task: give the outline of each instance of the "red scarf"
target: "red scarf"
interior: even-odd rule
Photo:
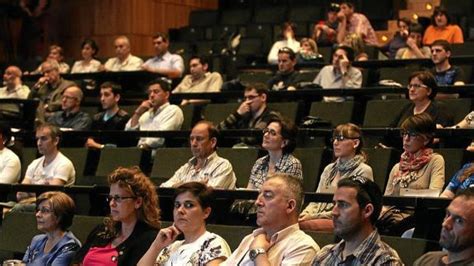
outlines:
[[[429,148],[425,148],[413,154],[406,151],[401,155],[399,166],[399,171],[395,174],[393,182],[394,186],[395,185],[400,182],[400,187],[408,187],[409,184],[417,179],[416,172],[425,166],[432,158],[433,150]]]

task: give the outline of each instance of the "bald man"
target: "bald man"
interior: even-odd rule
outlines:
[[[82,90],[76,86],[72,86],[65,89],[62,95],[61,102],[61,111],[58,111],[48,118],[48,122],[58,127],[63,129],[78,130],[86,130],[90,129],[92,121],[90,117],[87,113],[80,111],[80,104],[82,100],[83,96]]]
[[[16,66],[9,66],[5,71],[3,77],[3,83],[5,86],[0,88],[0,98],[9,98],[26,99],[31,90],[25,85],[23,85],[21,79],[22,71]]]
[[[143,63],[142,59],[131,54],[131,49],[130,40],[125,36],[120,36],[115,39],[114,44],[115,49],[116,57],[110,58],[105,64],[105,71],[112,71],[116,72],[121,71],[136,71],[140,70]]]

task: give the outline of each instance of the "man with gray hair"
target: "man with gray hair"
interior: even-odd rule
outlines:
[[[83,96],[83,94],[80,88],[76,86],[72,86],[64,90],[62,97],[62,110],[56,112],[48,118],[48,122],[62,129],[83,130],[87,130],[90,128],[92,121],[90,117],[87,113],[80,111],[80,106]]]
[[[4,73],[3,78],[3,83],[4,87],[0,87],[0,98],[9,98],[26,99],[31,90],[25,85],[23,85],[21,79],[22,73],[20,69],[16,66],[11,66],[7,67]]]
[[[298,218],[303,202],[304,192],[301,180],[295,177],[288,175],[279,173],[268,177],[261,189],[256,201],[257,211],[257,223],[260,227],[243,239],[239,246],[226,261],[220,265],[310,265],[312,259],[320,248],[310,236],[299,229]]]
[[[62,101],[62,95],[65,89],[76,84],[71,81],[61,78],[59,70],[59,65],[57,61],[53,60],[49,60],[42,63],[40,67],[41,71],[43,75],[38,81],[32,88],[28,98],[33,99],[39,99],[40,103],[38,110],[37,117],[42,121],[47,117],[53,114],[52,113],[61,109]]]
[[[444,251],[436,251],[427,253],[415,261],[414,265],[418,266],[425,265],[474,265],[474,187],[470,187],[459,192],[454,198],[446,210],[446,215],[442,224],[442,228],[439,243],[442,248],[444,248]]]
[[[141,70],[141,66],[143,63],[142,59],[131,54],[131,49],[130,40],[125,36],[120,36],[115,39],[114,44],[116,56],[112,58],[108,59],[104,66],[106,71],[111,71],[115,72],[122,71],[136,71]]]

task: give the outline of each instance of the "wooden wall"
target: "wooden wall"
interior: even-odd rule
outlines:
[[[153,56],[152,37],[157,30],[167,32],[169,28],[187,26],[189,13],[196,9],[217,9],[218,0],[61,0],[56,2],[53,8],[59,14],[59,38],[68,58],[80,58],[80,41],[86,37],[94,39],[100,47],[99,58],[114,56],[113,41],[117,35],[127,35],[131,41],[133,54],[141,56]]]

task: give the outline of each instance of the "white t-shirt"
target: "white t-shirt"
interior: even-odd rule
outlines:
[[[19,179],[20,179],[21,165],[20,161],[17,155],[9,149],[5,147],[0,152],[0,183],[18,183]]]
[[[192,243],[184,244],[184,240],[180,241],[176,241],[161,251],[157,258],[156,263],[160,266],[183,265],[204,265],[213,260],[219,258],[225,259],[231,255],[231,251],[226,241],[221,237],[215,234],[206,231],[204,234]]]
[[[44,161],[45,157],[43,156],[39,158],[34,160],[28,167],[25,175],[25,179],[29,179],[32,184],[49,184],[49,181],[55,178],[60,179],[64,181],[66,186],[73,185],[75,181],[75,170],[73,165],[71,161],[60,152],[59,151],[56,157],[51,163],[50,162],[47,166],[43,166]]]

